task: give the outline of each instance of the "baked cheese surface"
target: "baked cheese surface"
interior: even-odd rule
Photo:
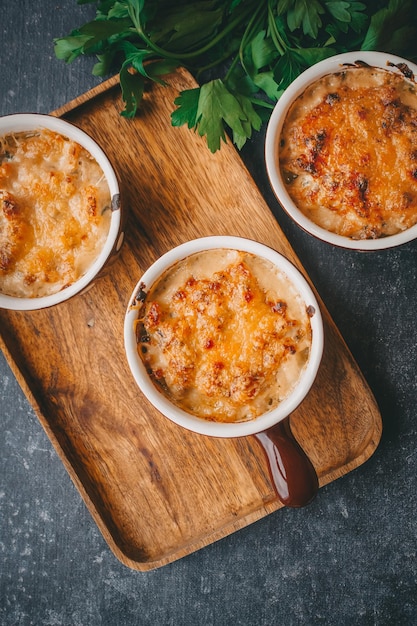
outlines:
[[[0,289],[4,294],[21,297],[39,297],[55,293],[75,282],[85,273],[97,257],[108,234],[111,216],[111,201],[109,189],[101,168],[89,152],[75,142],[57,133],[43,129],[35,131],[10,134],[0,138]]]
[[[326,76],[313,83],[295,100],[288,112],[282,131],[279,152],[280,169],[290,196],[301,211],[315,223],[332,232],[355,239],[373,239],[391,235],[407,229],[417,223],[417,94],[415,84],[398,74],[381,68],[354,66]]]
[[[138,351],[158,389],[185,411],[209,420],[228,422],[249,420],[276,407],[292,390],[307,362],[311,343],[311,323],[305,304],[286,276],[275,268],[270,262],[245,252],[219,249],[198,253],[174,265],[147,293],[137,324]]]

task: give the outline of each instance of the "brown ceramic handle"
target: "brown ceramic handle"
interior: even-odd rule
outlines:
[[[318,480],[316,472],[309,458],[293,436],[288,417],[271,428],[255,435],[262,446],[268,459],[272,478],[279,498],[284,505],[291,507],[301,507],[311,502],[317,493],[318,489]]]

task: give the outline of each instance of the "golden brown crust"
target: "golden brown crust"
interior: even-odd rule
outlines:
[[[307,89],[290,109],[283,130],[280,151],[280,165],[289,193],[298,207],[311,219],[328,230],[356,239],[380,238],[404,230],[417,223],[417,94],[414,86],[401,76],[382,69],[372,68],[350,68],[342,72],[325,77]]]
[[[276,406],[285,393],[282,382],[277,384],[277,371],[291,358],[301,358],[298,373],[305,364],[306,353],[301,354],[310,344],[310,326],[307,314],[304,309],[301,320],[291,317],[285,299],[290,293],[272,299],[259,284],[243,257],[209,276],[199,277],[189,274],[167,299],[150,294],[143,307],[139,333],[140,353],[155,380],[163,387],[176,404],[207,419],[230,421],[252,418]]]
[[[9,272],[14,268],[16,263],[22,255],[27,244],[31,242],[32,236],[31,230],[25,219],[22,211],[13,195],[6,191],[0,189],[0,274]]]
[[[6,135],[0,139],[0,273],[0,291],[10,295],[32,297],[48,295],[66,287],[82,276],[97,256],[107,235],[110,223],[110,194],[102,170],[88,152],[77,143],[48,129]]]

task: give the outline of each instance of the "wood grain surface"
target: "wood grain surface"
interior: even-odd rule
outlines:
[[[161,254],[188,239],[215,234],[228,234],[256,239],[278,250],[304,271],[232,144],[228,144],[212,156],[202,138],[185,128],[172,128],[169,117],[175,92],[195,85],[192,78],[183,70],[169,77],[170,88],[150,85],[140,115],[132,121],[119,116],[123,106],[116,77],[54,112],[87,131],[101,144],[116,168],[121,184],[122,202],[126,217],[126,238],[120,257],[90,291],[52,309],[35,312],[0,311],[2,348],[15,374],[111,549],[126,566],[143,571],[170,563],[282,507],[276,497],[262,449],[254,437],[226,440],[209,438],[185,431],[159,414],[137,390],[125,358],[123,344],[123,321],[130,294],[142,272]],[[374,398],[327,311],[322,306],[325,323],[325,353],[318,377],[309,395],[290,420],[295,435],[309,455],[317,471],[321,486],[338,478],[365,462],[377,447],[381,433],[381,419]]]

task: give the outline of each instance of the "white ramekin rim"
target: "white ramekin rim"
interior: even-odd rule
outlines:
[[[311,83],[324,76],[341,70],[343,65],[362,61],[371,66],[378,67],[401,74],[400,70],[396,65],[405,64],[417,78],[417,65],[401,57],[387,53],[376,51],[355,51],[335,55],[321,61],[307,69],[290,84],[278,101],[273,110],[267,127],[265,139],[265,160],[267,172],[272,189],[278,201],[286,213],[305,231],[319,239],[335,246],[360,251],[373,251],[391,248],[404,244],[417,238],[417,224],[397,234],[377,239],[361,240],[354,240],[344,236],[333,233],[319,226],[305,216],[292,200],[283,181],[277,159],[281,131],[288,110],[292,103]]]
[[[75,141],[87,149],[96,160],[102,169],[109,186],[112,205],[112,214],[109,232],[104,246],[96,259],[85,274],[70,286],[54,294],[35,298],[15,297],[0,293],[0,308],[25,311],[34,310],[50,307],[67,300],[87,289],[101,271],[118,243],[122,221],[119,197],[120,191],[118,180],[114,169],[109,159],[104,151],[92,137],[75,125],[63,119],[48,114],[32,113],[17,113],[0,117],[0,136],[12,132],[28,131],[34,129],[47,129],[61,134]]]
[[[142,276],[133,290],[127,309],[124,322],[124,341],[126,357],[134,379],[139,388],[152,405],[173,422],[187,429],[200,434],[217,437],[237,437],[250,435],[266,430],[287,417],[302,401],[309,391],[315,379],[322,358],[324,338],[323,324],[319,305],[312,289],[303,275],[288,259],[268,246],[252,240],[233,236],[210,236],[189,241],[172,249],[155,261]],[[314,306],[315,313],[311,318],[312,342],[309,360],[293,392],[275,409],[253,420],[236,423],[221,423],[209,421],[192,415],[173,405],[153,384],[139,355],[135,331],[135,324],[138,313],[137,293],[141,290],[147,291],[159,276],[167,269],[177,262],[194,253],[211,249],[234,249],[248,252],[262,257],[272,262],[291,280],[307,306]]]

